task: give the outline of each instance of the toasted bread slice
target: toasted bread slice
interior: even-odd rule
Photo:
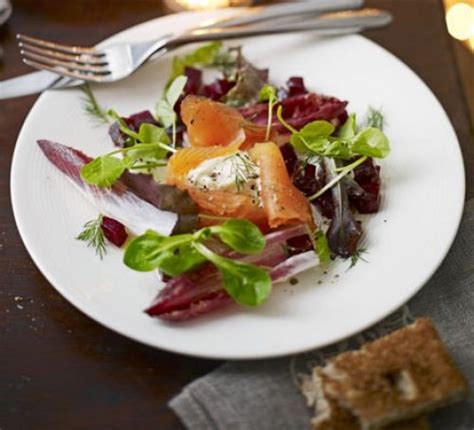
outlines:
[[[303,390],[308,402],[308,406],[314,406],[315,410],[315,415],[312,421],[313,430],[361,430],[361,426],[358,419],[348,410],[341,407],[337,402],[329,396],[325,390],[325,382],[326,378],[323,373],[321,367],[316,367],[313,371],[312,378],[308,378],[304,381]],[[429,430],[430,426],[425,416],[393,424],[383,428],[383,430]]]
[[[323,376],[324,392],[337,402],[338,406],[354,415],[363,430],[378,429],[396,422],[425,414],[436,408],[460,399],[467,393],[467,384],[465,379],[455,366],[430,319],[423,318],[410,325],[366,345],[357,351],[343,353],[330,360],[329,364],[319,371]]]

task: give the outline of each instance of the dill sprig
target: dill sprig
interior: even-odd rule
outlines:
[[[99,256],[101,260],[106,253],[106,246],[104,234],[101,226],[103,219],[103,215],[100,213],[97,219],[91,220],[84,224],[84,229],[76,238],[77,240],[86,241],[88,242],[87,246],[95,249],[96,255],[100,255]]]
[[[79,87],[84,95],[82,98],[84,110],[86,111],[86,113],[100,123],[108,123],[109,121],[106,110],[101,107],[92,91],[91,86],[87,82]]]
[[[351,257],[351,261],[350,265],[347,270],[348,270],[354,267],[359,261],[363,261],[367,263],[369,262],[361,255],[367,253],[367,249],[365,248],[359,248],[361,249],[357,249]]]
[[[369,106],[369,108],[366,117],[366,126],[369,127],[373,127],[378,129],[383,130],[384,122],[384,117],[381,111]]]
[[[239,153],[234,154],[236,155],[229,156],[228,159],[232,162],[231,167],[231,175],[235,177],[235,185],[238,193],[239,193],[250,179],[256,179],[258,175],[257,171],[257,167],[255,163],[253,163],[247,155]]]

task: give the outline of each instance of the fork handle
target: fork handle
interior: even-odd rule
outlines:
[[[319,34],[326,35],[336,35],[356,32],[364,29],[375,28],[387,25],[392,21],[392,16],[389,12],[376,9],[363,9],[356,11],[348,11],[321,15],[301,22],[293,22],[274,25],[268,23],[246,27],[228,28],[213,28],[197,29],[169,40],[165,47],[169,50],[187,44],[197,42],[247,37],[294,32],[312,31]]]
[[[363,7],[363,0],[320,0],[316,1],[303,1],[264,6],[256,6],[243,9],[243,13],[239,11],[239,15],[217,20],[209,25],[202,26],[202,28],[226,28],[253,24],[258,22],[272,20],[280,18],[294,17],[296,15],[308,15],[341,10],[356,9]]]

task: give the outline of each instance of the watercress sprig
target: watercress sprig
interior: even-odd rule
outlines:
[[[203,228],[192,234],[184,234],[172,236],[164,236],[150,230],[130,242],[124,254],[124,263],[130,268],[140,271],[150,271],[159,269],[170,276],[177,276],[207,261],[215,265],[221,274],[224,288],[235,301],[243,305],[252,306],[258,306],[267,298],[271,290],[271,280],[267,271],[256,266],[227,258],[215,253],[206,246],[204,242],[212,236],[216,236],[233,250],[243,254],[253,254],[261,252],[265,246],[265,238],[257,227],[249,221],[237,219],[231,219],[222,224]]]
[[[166,128],[172,127],[172,146],[175,147],[176,141],[176,129],[177,115],[174,109],[175,105],[182,93],[187,81],[187,76],[179,75],[170,84],[165,93],[164,98],[157,103],[156,108],[156,114],[162,125]]]
[[[268,141],[270,136],[272,123],[273,113],[273,109],[275,105],[278,101],[275,87],[268,84],[265,84],[261,89],[259,93],[259,98],[258,98],[260,102],[268,102],[268,112],[267,127],[266,132],[265,141]]]
[[[222,42],[216,41],[201,46],[195,50],[183,56],[177,56],[173,58],[171,75],[165,88],[168,88],[173,80],[180,75],[183,75],[186,67],[196,66],[205,67],[215,67],[221,69],[227,73],[236,66],[236,57],[231,54],[228,50],[224,50]]]
[[[336,136],[332,136],[335,130],[335,126],[331,123],[327,121],[321,120],[314,121],[306,125],[300,130],[296,130],[283,119],[282,114],[282,108],[280,105],[277,111],[277,115],[281,123],[292,133],[291,142],[296,151],[302,154],[310,154],[322,156],[338,158],[347,160],[357,156],[364,156],[376,158],[384,158],[390,153],[390,145],[387,137],[381,130],[374,127],[368,127],[358,131],[356,125],[355,114],[350,115],[346,122],[341,128]]]
[[[129,129],[123,121],[123,125],[119,122],[122,131],[131,137],[133,141],[130,146],[116,150],[96,158],[82,167],[81,172],[81,177],[90,184],[102,187],[109,187],[118,180],[125,170],[137,171],[139,169],[151,169],[166,165],[166,157],[169,152],[175,152],[175,149],[169,146],[169,138],[164,129],[151,124],[141,124],[138,134]],[[122,154],[122,158],[115,157]]]

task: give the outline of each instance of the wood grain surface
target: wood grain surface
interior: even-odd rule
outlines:
[[[180,356],[143,346],[105,329],[76,310],[53,289],[34,266],[19,237],[12,214],[9,191],[10,162],[16,139],[26,115],[36,99],[36,95],[0,102],[0,429],[127,429],[131,428],[180,429],[180,423],[167,407],[167,401],[189,382],[218,366],[219,362]],[[442,5],[436,0],[385,0],[381,1],[366,1],[367,5],[383,7],[394,12],[395,22],[387,29],[367,32],[366,36],[388,49],[414,69],[435,93],[445,108],[454,125],[463,149],[467,171],[467,195],[474,196],[474,145],[467,117],[466,100],[461,88],[450,41],[445,29]],[[167,13],[160,0],[14,0],[14,13],[8,24],[0,29],[0,44],[4,49],[4,56],[0,66],[0,80],[31,71],[19,61],[14,35],[20,32],[69,43],[93,44],[120,30]],[[410,94],[406,93],[406,101],[410,104]]]

